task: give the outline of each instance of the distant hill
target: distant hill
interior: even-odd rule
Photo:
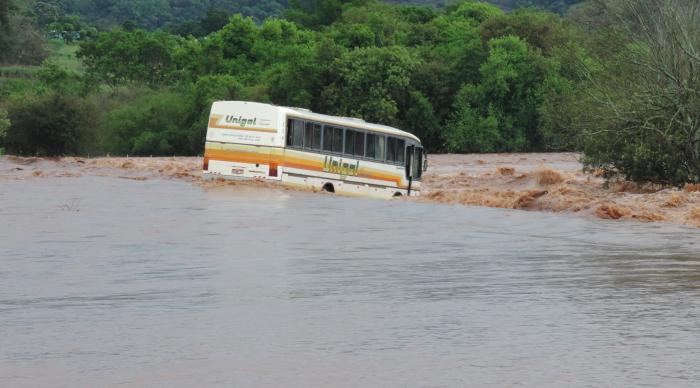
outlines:
[[[58,0],[59,5],[65,14],[77,15],[101,28],[108,28],[130,21],[142,28],[151,29],[163,27],[170,24],[175,25],[204,18],[209,10],[220,10],[231,14],[240,13],[260,21],[270,16],[278,15],[287,7],[287,0]]]
[[[482,1],[496,5],[505,10],[510,11],[524,7],[535,7],[562,14],[572,5],[582,2],[583,0],[480,0]],[[432,5],[440,7],[455,2],[448,0],[392,0],[391,2],[399,3],[418,4]]]
[[[177,25],[192,21],[197,21],[205,17],[210,10],[222,11],[230,14],[239,13],[252,17],[257,21],[261,21],[268,17],[280,15],[288,5],[288,0],[56,0],[63,13],[69,15],[77,15],[101,28],[106,29],[129,21],[140,27],[148,29],[155,29],[170,25]],[[506,10],[513,10],[520,7],[533,6],[559,13],[563,13],[569,6],[583,0],[485,0]],[[453,0],[394,0],[393,3],[430,5],[440,7],[453,3]]]

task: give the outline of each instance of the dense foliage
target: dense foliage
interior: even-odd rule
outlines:
[[[43,37],[38,26],[36,17],[31,11],[31,7],[26,1],[14,0],[2,0],[0,3],[0,64],[14,63],[33,64],[40,63],[46,56],[46,51],[44,45]]]
[[[569,45],[576,45],[576,34],[556,15],[531,9],[508,13],[486,3],[466,1],[438,10],[430,7],[395,5],[369,0],[294,0],[284,19],[268,19],[259,24],[251,17],[235,14],[222,27],[219,14],[210,11],[190,32],[173,34],[124,26],[82,40],[77,55],[83,66],[82,72],[62,72],[52,63],[45,64],[39,72],[38,98],[49,92],[55,95],[112,95],[96,126],[95,151],[121,154],[191,154],[201,152],[207,111],[212,100],[240,98],[308,108],[335,115],[352,116],[403,128],[419,135],[431,151],[480,151],[545,150],[572,147],[573,141],[562,141],[548,113],[545,96],[557,96],[559,85],[576,83],[561,63]],[[14,145],[7,148],[25,151]]]
[[[10,108],[10,118],[11,124],[4,138],[5,149],[8,153],[17,154],[32,154],[42,156],[48,156],[64,154],[79,154],[83,152],[85,145],[89,143],[92,119],[94,115],[94,107],[89,101],[77,99],[61,93],[51,93],[43,95],[35,96],[14,103]]]
[[[610,174],[619,172],[633,180],[679,185],[700,181],[700,80],[698,71],[700,64],[700,3],[693,0],[638,0],[633,1],[598,3],[587,11],[597,12],[601,9],[613,17],[606,23],[596,22],[597,38],[591,49],[595,58],[583,66],[589,82],[582,103],[590,110],[579,113],[583,143],[587,164],[592,167],[601,168]]]
[[[131,22],[100,33],[80,19],[67,19],[64,0],[57,9],[34,2],[25,14],[49,36],[65,42],[46,46],[55,54],[39,68],[0,67],[2,74],[16,74],[0,80],[0,117],[0,138],[7,152],[30,154],[100,153],[150,155],[201,154],[208,110],[213,100],[241,99],[304,107],[330,114],[358,117],[398,127],[417,134],[431,152],[488,152],[584,150],[586,165],[633,179],[675,184],[700,181],[700,132],[697,114],[700,110],[697,81],[700,6],[692,0],[592,0],[569,8],[566,18],[534,7],[507,12],[493,4],[464,0],[439,8],[388,3],[372,0],[292,0],[281,18],[258,19],[242,14],[227,15],[218,9],[204,9],[199,20],[178,19],[165,30],[149,31],[153,26],[165,24],[164,20]],[[574,1],[533,1],[528,4],[565,9]],[[21,7],[0,9],[0,19],[15,18]],[[74,1],[72,7],[95,3]]]
[[[101,29],[108,29],[127,24],[148,30],[166,28],[183,33],[191,33],[196,36],[217,30],[221,27],[202,26],[199,21],[207,19],[216,26],[216,20],[221,20],[220,15],[228,15],[236,13],[252,17],[258,24],[270,17],[275,17],[287,12],[287,17],[307,27],[311,27],[331,24],[340,17],[343,8],[338,5],[360,5],[367,2],[359,0],[226,0],[51,0],[12,0],[33,4],[33,13],[39,20],[39,25],[49,25],[55,22],[54,29],[63,30],[61,26],[72,32],[81,31],[81,26],[85,27],[94,25]],[[487,0],[493,4],[508,11],[524,7],[535,7],[559,13],[563,13],[573,4],[582,0]],[[391,3],[408,4],[417,4],[440,8],[454,4],[456,1],[432,0],[395,0]],[[291,4],[291,10],[286,10]]]
[[[121,25],[125,22],[129,22],[136,26],[149,30],[169,25],[176,25],[203,19],[209,10],[218,10],[228,13],[240,13],[244,15],[253,17],[256,21],[261,21],[268,17],[278,15],[283,11],[286,5],[286,0],[108,0],[57,0],[56,2],[65,13],[71,15],[78,15],[103,29]]]

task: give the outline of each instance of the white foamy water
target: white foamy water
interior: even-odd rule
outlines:
[[[359,386],[700,386],[700,232],[696,229],[658,224],[606,222],[562,215],[396,201],[382,201],[240,186],[207,189],[176,181],[137,181],[98,177],[0,181],[0,385],[9,387],[194,386],[354,387]]]

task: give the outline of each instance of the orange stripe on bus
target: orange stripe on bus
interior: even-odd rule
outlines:
[[[323,172],[323,161],[313,159],[299,155],[286,155],[266,154],[258,152],[252,152],[237,150],[228,150],[206,149],[204,157],[210,160],[217,160],[231,162],[238,162],[254,164],[268,164],[273,163],[281,166],[321,172]],[[358,177],[379,180],[394,182],[397,186],[401,186],[401,177],[366,167],[360,166],[358,174]]]

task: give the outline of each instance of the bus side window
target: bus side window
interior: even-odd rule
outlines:
[[[362,157],[364,157],[365,143],[365,133],[363,132],[356,132],[355,139],[354,155]]]
[[[291,131],[291,145],[295,147],[303,147],[304,133],[304,122],[300,120],[296,120],[292,119],[293,120],[289,120],[289,126],[288,130]]]
[[[397,160],[397,155],[396,157],[397,149],[397,139],[393,137],[388,137],[387,144],[387,161],[394,162]]]
[[[292,145],[293,133],[293,124],[294,120],[290,119],[288,119],[287,126],[287,139],[286,144],[287,146],[291,146]]]
[[[377,135],[376,140],[377,140],[376,145],[375,155],[375,159],[384,161],[385,157],[386,141],[386,137],[379,135]]]
[[[405,152],[405,140],[401,139],[397,139],[397,151],[396,149],[397,162],[403,164],[404,160]]]
[[[414,178],[419,179],[421,178],[423,170],[423,149],[421,148],[415,148],[414,169]]]
[[[313,149],[318,150],[320,150],[321,146],[321,125],[319,124],[314,124],[313,143]]]
[[[349,155],[353,155],[354,153],[355,140],[356,132],[351,130],[346,130],[345,133],[345,154]]]
[[[324,126],[323,129],[323,150],[326,151],[332,151],[333,137],[333,128],[328,126]]]
[[[377,136],[373,134],[369,133],[368,132],[366,143],[367,141],[366,156],[368,158],[375,158],[375,151]]]
[[[343,151],[343,129],[341,128],[335,128],[334,126],[333,131],[333,147],[332,151],[338,153],[342,153]]]
[[[309,149],[318,150],[320,149],[320,142],[321,132],[320,125],[308,122],[306,124],[304,140],[304,147]]]

